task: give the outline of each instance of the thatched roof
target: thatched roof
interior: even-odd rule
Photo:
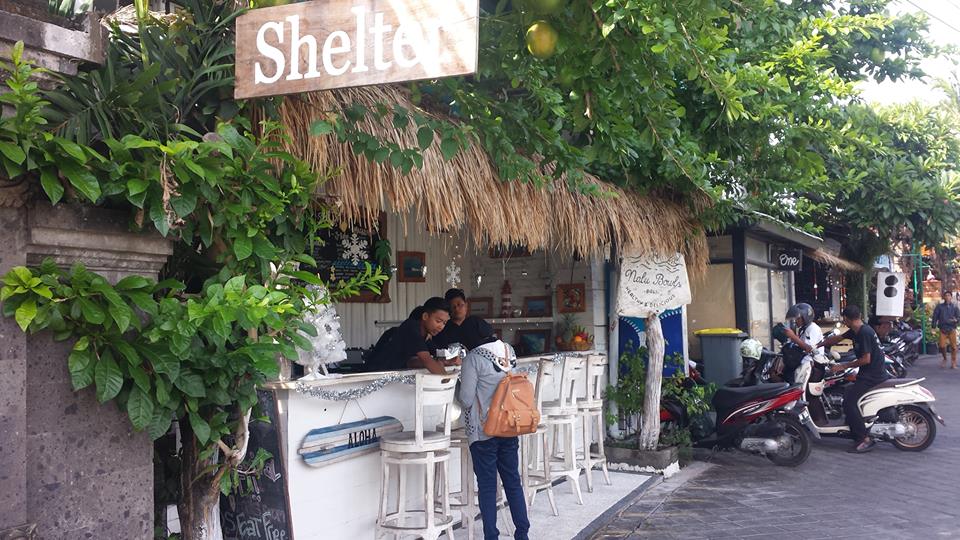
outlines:
[[[390,85],[311,93],[285,98],[280,110],[281,119],[288,128],[293,142],[290,151],[310,162],[317,169],[339,168],[342,172],[325,185],[325,193],[338,199],[343,220],[370,223],[381,210],[401,212],[412,209],[431,231],[465,230],[477,245],[525,245],[529,248],[596,256],[607,252],[611,240],[623,247],[661,253],[683,252],[694,274],[706,267],[708,256],[705,235],[691,208],[681,202],[629,192],[588,175],[585,182],[600,185],[607,194],[599,197],[579,193],[560,180],[543,187],[515,181],[501,181],[491,160],[478,144],[472,144],[450,161],[445,161],[436,144],[423,152],[423,167],[406,175],[388,164],[377,164],[354,153],[351,147],[331,137],[309,136],[310,123],[357,102],[373,109],[376,104],[399,104],[411,111],[416,108],[402,89]],[[361,123],[361,129],[405,148],[417,148],[417,127],[412,123],[405,129],[396,129],[390,120],[381,122],[369,115]]]
[[[804,253],[812,259],[825,265],[845,271],[862,273],[866,270],[861,265],[834,255],[823,249],[809,250]]]

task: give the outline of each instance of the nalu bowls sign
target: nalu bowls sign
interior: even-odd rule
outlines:
[[[245,98],[444,77],[475,73],[477,64],[479,16],[478,0],[317,0],[253,10],[238,18],[236,24],[236,75],[235,98]]]

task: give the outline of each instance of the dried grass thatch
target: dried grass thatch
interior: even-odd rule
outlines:
[[[804,251],[808,257],[816,261],[831,267],[845,271],[862,273],[866,270],[862,266],[858,264],[834,255],[822,249],[812,250],[808,249]]]
[[[293,140],[290,151],[308,161],[319,170],[338,168],[343,172],[325,184],[325,193],[338,199],[343,220],[370,223],[386,208],[399,212],[413,209],[431,231],[466,230],[477,246],[522,244],[533,250],[541,249],[581,255],[603,255],[612,241],[626,249],[663,253],[683,252],[694,275],[705,269],[708,259],[706,238],[690,207],[680,202],[628,192],[589,175],[584,182],[602,186],[606,196],[583,195],[563,181],[554,181],[543,187],[515,181],[501,181],[491,160],[478,144],[474,144],[446,162],[435,144],[423,152],[423,167],[405,175],[388,164],[375,164],[332,137],[312,137],[308,131],[311,123],[356,102],[372,108],[377,104],[399,104],[411,110],[415,108],[402,89],[390,85],[311,93],[285,99],[279,113]],[[397,130],[389,120],[382,123],[370,115],[361,124],[361,129],[405,148],[417,147],[417,126]]]

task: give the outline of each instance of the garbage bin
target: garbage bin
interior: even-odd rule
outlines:
[[[704,367],[703,377],[708,381],[721,385],[741,375],[742,367],[742,361],[740,353],[741,341],[749,335],[738,329],[729,328],[702,329],[694,333],[700,338]]]

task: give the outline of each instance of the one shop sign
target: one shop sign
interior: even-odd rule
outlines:
[[[688,276],[683,255],[677,253],[668,256],[652,255],[625,255],[622,261],[618,297],[618,314],[627,317],[644,317],[680,307],[691,302],[691,294]]]
[[[778,270],[785,271],[801,271],[803,254],[800,249],[779,249],[777,253],[775,263]]]
[[[478,0],[315,0],[306,2],[252,10],[238,18],[236,24],[236,98],[248,98],[470,74],[476,71],[478,51],[479,9]]]

